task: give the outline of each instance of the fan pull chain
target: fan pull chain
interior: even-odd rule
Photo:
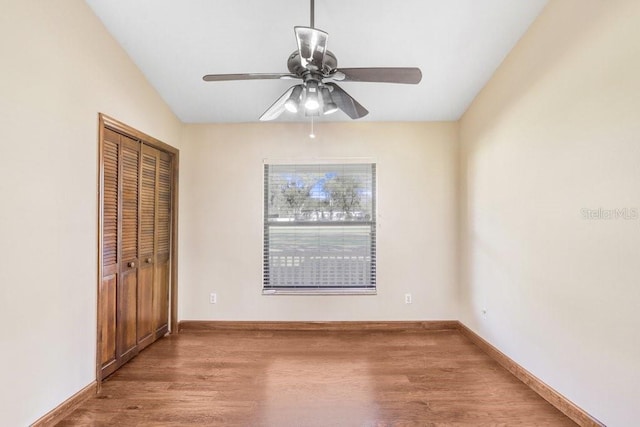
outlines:
[[[314,116],[311,116],[311,131],[309,135],[310,138],[313,139],[317,136],[315,135],[314,130]]]

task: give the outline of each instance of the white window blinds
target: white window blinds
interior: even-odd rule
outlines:
[[[376,286],[376,211],[375,164],[329,164],[295,165],[267,164],[264,168],[264,220],[263,289],[265,293],[290,292],[373,292]]]

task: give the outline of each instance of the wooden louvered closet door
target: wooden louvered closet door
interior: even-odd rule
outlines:
[[[140,146],[138,142],[122,135],[122,144],[121,148],[122,158],[122,180],[121,213],[122,217],[121,238],[121,250],[122,256],[120,264],[120,277],[118,289],[118,321],[117,325],[118,349],[118,355],[123,363],[137,353],[137,328],[138,270],[139,262],[138,255],[139,227],[139,178]]]
[[[153,305],[154,321],[154,327],[156,339],[166,334],[168,330],[169,318],[169,296],[171,249],[171,240],[172,196],[171,191],[173,179],[172,174],[172,157],[167,153],[158,151],[158,173],[157,190],[156,231],[154,287],[154,301]]]
[[[103,139],[102,158],[102,201],[101,205],[103,221],[102,226],[102,276],[100,281],[98,313],[100,330],[98,331],[100,347],[98,353],[99,365],[103,378],[117,368],[116,350],[117,287],[119,272],[119,256],[118,251],[119,221],[120,143],[120,135],[105,128]]]
[[[138,330],[138,343],[141,349],[160,337],[165,335],[168,330],[169,275],[171,211],[171,155],[143,144],[141,171],[140,257],[142,261],[139,271]]]
[[[156,219],[157,201],[156,193],[158,166],[157,150],[143,144],[142,151],[140,199],[141,197],[140,228],[140,254],[142,262],[139,269],[138,329],[138,343],[141,349],[153,342],[155,337],[153,309],[153,295],[155,252]]]
[[[169,297],[171,264],[172,190],[172,155],[152,147],[140,141],[105,127],[103,133],[101,160],[102,214],[102,275],[99,287],[99,329],[98,374],[101,379],[106,377],[146,347],[168,332],[169,320]]]
[[[103,198],[102,202],[103,218],[103,252],[102,279],[100,289],[99,307],[101,342],[100,349],[102,372],[105,377],[138,353],[137,340],[138,247],[139,186],[140,143],[134,140],[105,128],[103,146]]]

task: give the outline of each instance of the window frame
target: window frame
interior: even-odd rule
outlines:
[[[264,159],[262,167],[262,255],[263,261],[261,290],[263,295],[377,295],[378,284],[377,275],[377,244],[378,216],[377,212],[378,196],[378,162],[371,158],[325,158],[321,159]],[[268,272],[266,262],[266,238],[269,226],[267,219],[268,211],[267,207],[268,189],[265,174],[267,166],[287,166],[328,165],[348,165],[351,164],[364,164],[373,166],[371,183],[372,189],[372,213],[370,221],[363,221],[355,223],[346,221],[344,225],[362,225],[366,222],[371,227],[370,231],[371,235],[370,239],[371,265],[369,266],[370,286],[366,287],[311,287],[285,288],[265,288]],[[325,225],[329,227],[339,224]]]

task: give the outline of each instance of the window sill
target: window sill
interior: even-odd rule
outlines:
[[[267,289],[262,291],[262,295],[377,295],[377,289]]]

